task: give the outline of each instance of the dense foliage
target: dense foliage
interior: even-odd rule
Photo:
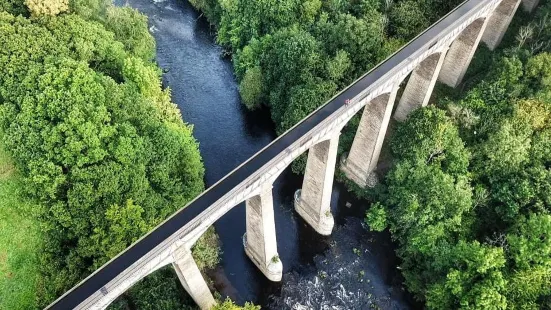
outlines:
[[[369,195],[377,195],[380,202],[374,203],[366,219],[372,229],[381,230],[388,226],[399,245],[398,250],[407,287],[430,308],[441,309],[467,308],[484,309],[551,307],[551,257],[549,253],[551,194],[551,70],[550,43],[551,28],[548,16],[551,6],[539,9],[536,21],[519,29],[517,20],[511,29],[517,33],[504,40],[510,48],[496,54],[482,53],[472,63],[482,69],[470,74],[463,89],[470,89],[464,96],[446,89],[437,91],[442,95],[438,107],[419,110],[397,129],[390,146],[395,162],[383,185]],[[329,98],[461,2],[441,0],[404,0],[390,1],[368,0],[250,1],[190,0],[218,30],[218,41],[233,53],[234,66],[244,104],[251,109],[264,105],[269,107],[279,134],[290,128]],[[349,148],[357,123],[356,116],[341,137],[341,151]],[[493,70],[487,73],[490,62]]]
[[[0,281],[3,306],[21,304],[40,308],[117,254],[203,190],[203,165],[190,127],[182,122],[178,109],[170,102],[170,92],[161,88],[158,69],[153,63],[155,42],[147,30],[146,18],[130,8],[116,8],[101,0],[0,0],[0,144],[8,152],[0,157],[0,197],[4,202],[0,222],[4,225],[8,216],[19,220],[30,229],[26,240],[10,240],[0,233],[0,248],[24,242],[14,257],[26,257],[38,270],[20,267],[11,260],[0,267],[15,278],[38,273],[15,291],[12,281]],[[395,163],[378,192],[380,197],[365,217],[371,229],[382,230],[388,227],[399,245],[398,252],[407,288],[430,309],[474,308],[479,309],[551,309],[551,45],[551,24],[548,17],[551,5],[540,9],[535,22],[521,28],[508,47],[492,56],[484,55],[473,63],[492,61],[492,72],[472,75],[462,96],[444,89],[436,107],[418,110],[397,128],[390,146]],[[462,1],[458,0],[306,0],[189,0],[218,28],[218,42],[231,51],[244,104],[250,109],[269,106],[279,134],[287,130],[338,92]],[[142,280],[114,304],[114,308],[166,309],[183,308],[189,303],[170,266]],[[218,260],[217,240],[212,229],[194,247],[194,255],[202,269],[214,266]],[[357,122],[354,118],[342,138],[341,150],[349,146]],[[7,165],[16,172],[17,179],[2,180]],[[219,304],[216,309],[242,309],[228,300]],[[5,201],[5,191],[18,192]],[[258,309],[248,303],[243,309]],[[5,225],[10,232],[17,228]]]
[[[183,123],[178,109],[170,100],[170,92],[161,88],[160,71],[152,61],[155,54],[154,40],[148,32],[146,18],[132,9],[114,7],[101,1],[29,1],[0,0],[0,130],[3,144],[20,177],[17,191],[34,206],[23,216],[35,219],[40,228],[41,241],[36,248],[40,281],[26,296],[28,304],[43,307],[120,252],[193,198],[203,190],[204,169],[191,126]],[[177,282],[174,272],[168,270],[154,275],[125,295],[136,304],[152,302],[152,283]],[[193,252],[202,268],[213,267],[218,261],[218,244],[212,228],[198,243]],[[2,289],[2,300],[12,298],[8,294],[17,292]],[[180,293],[167,289],[162,292],[167,295]]]
[[[232,52],[235,72],[240,84],[240,91],[244,104],[251,110],[265,105],[269,107],[278,133],[283,133],[324,103],[336,93],[366,72],[440,17],[459,4],[461,0],[424,0],[420,1],[402,0],[391,1],[373,0],[265,0],[259,1],[237,0],[226,1],[216,0],[190,0],[192,4],[204,13],[218,29],[217,41]],[[351,125],[344,133],[342,141],[345,149],[350,146],[355,130]],[[294,172],[303,169],[305,161],[302,157],[293,167]]]
[[[247,302],[243,307],[238,306],[232,301],[228,298],[227,299],[217,305],[210,310],[260,310],[260,307]]]
[[[549,4],[540,8],[534,21],[509,33],[516,41],[509,40],[509,46],[490,57],[483,51],[479,56],[490,62],[478,68],[490,72],[480,74],[475,66],[471,72],[468,90],[460,95],[451,91],[441,91],[436,106],[417,110],[403,123],[399,125],[390,142],[395,163],[379,190],[381,202],[373,204],[365,218],[371,229],[382,230],[388,225],[399,246],[397,251],[402,261],[401,267],[407,288],[430,309],[551,309],[551,150],[551,50],[547,40],[551,32],[551,24],[548,18],[551,8]]]

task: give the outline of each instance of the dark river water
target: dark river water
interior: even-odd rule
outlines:
[[[252,301],[268,309],[369,309],[373,303],[384,309],[408,309],[395,268],[396,260],[388,234],[372,234],[362,227],[361,218],[367,203],[357,201],[339,184],[334,185],[331,205],[336,219],[336,229],[331,237],[321,237],[294,212],[293,194],[301,186],[302,176],[293,175],[289,169],[280,176],[273,188],[278,250],[284,269],[282,283],[273,283],[267,280],[248,259],[243,249],[242,238],[245,231],[245,204],[237,206],[214,225],[220,237],[223,254],[220,266],[209,274],[219,292],[239,302]],[[184,121],[194,125],[194,134],[200,144],[200,149],[206,168],[205,183],[210,186],[273,140],[276,134],[268,111],[248,112],[241,103],[230,60],[222,58],[223,50],[215,44],[215,38],[207,22],[185,0],[128,0],[125,4],[137,9],[149,17],[150,30],[157,42],[157,63],[165,71],[163,83],[171,88],[173,100],[181,110]],[[348,201],[352,207],[345,207]]]

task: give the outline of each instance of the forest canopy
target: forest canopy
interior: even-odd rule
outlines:
[[[551,113],[551,51],[549,43],[551,38],[550,4],[538,7],[535,18],[519,10],[501,49],[493,54],[483,46],[474,60],[465,83],[456,91],[441,86],[437,89],[433,107],[416,111],[402,124],[398,124],[389,144],[390,157],[394,160],[391,170],[378,188],[368,191],[357,191],[359,195],[375,200],[366,216],[370,228],[381,231],[388,227],[398,244],[398,253],[407,289],[430,309],[551,309],[551,231],[549,223],[551,212]],[[293,126],[342,89],[463,1],[401,0],[390,1],[368,0],[249,1],[190,0],[218,30],[217,41],[231,53],[243,103],[250,109],[269,107],[279,135]],[[350,146],[359,121],[357,115],[344,130],[339,147],[342,155]],[[301,157],[292,168],[298,173],[304,168],[305,159]]]
[[[251,109],[264,105],[270,108],[278,133],[282,133],[313,111],[338,91],[366,72],[461,2],[457,0],[386,1],[374,0],[264,0],[258,1],[236,0],[227,1],[211,0],[189,0],[193,5],[201,11],[218,30],[217,41],[233,54],[235,72],[241,84],[240,88],[244,104]]]
[[[259,1],[237,0],[226,1],[216,0],[190,0],[218,30],[217,41],[231,53],[243,103],[248,109],[269,108],[278,134],[282,134],[323,104],[334,95],[390,55],[432,23],[452,10],[462,0],[394,0],[387,1],[375,0],[265,0]],[[351,146],[356,127],[351,125],[342,132],[340,147],[341,152]],[[301,156],[293,165],[293,171],[299,173],[305,169],[306,156]]]
[[[182,121],[179,110],[170,100],[170,89],[161,89],[160,70],[154,62],[155,43],[148,31],[146,18],[133,9],[115,7],[103,1],[58,0],[36,1],[0,0],[0,144],[6,155],[2,157],[3,165],[11,165],[16,172],[10,175],[16,193],[32,207],[12,211],[33,220],[39,241],[30,256],[38,268],[38,280],[28,283],[24,299],[8,298],[15,293],[7,282],[2,284],[0,307],[8,309],[44,307],[186,204],[204,189],[203,179],[204,169],[197,142],[192,135],[192,127]],[[173,271],[169,270],[155,274],[125,294],[125,298],[135,303],[148,303],[152,297],[150,284],[156,281],[178,281]],[[218,241],[212,229],[198,243],[194,253],[201,267],[210,268],[218,262]],[[170,286],[163,291],[166,301],[176,300],[176,305],[182,305],[181,288]],[[16,249],[0,249],[3,253]],[[6,270],[17,274],[18,270]],[[17,208],[16,203],[7,205]]]
[[[399,124],[390,142],[394,165],[377,190],[362,193],[380,200],[368,210],[366,221],[371,229],[381,231],[388,226],[398,245],[397,253],[402,260],[401,267],[407,288],[430,309],[551,309],[551,86],[550,82],[551,52],[548,39],[551,34],[551,5],[539,7],[533,21],[517,17],[500,51],[491,52],[483,47],[474,60],[462,89],[454,90],[441,86],[433,99],[435,106],[417,110],[403,123]]]
[[[204,169],[191,126],[184,123],[176,106],[170,100],[170,90],[161,88],[159,68],[154,63],[155,43],[147,28],[147,18],[131,8],[118,8],[103,0],[0,0],[0,185],[0,197],[10,196],[3,205],[0,221],[19,219],[30,234],[19,241],[0,237],[0,246],[27,242],[14,257],[26,257],[24,269],[9,261],[9,276],[0,280],[1,294],[13,294],[0,300],[0,308],[42,308],[202,192]],[[389,143],[393,166],[377,189],[358,193],[375,200],[365,218],[371,230],[389,229],[396,241],[406,288],[430,309],[551,309],[551,45],[551,4],[540,7],[532,23],[524,14],[516,18],[501,50],[491,53],[482,46],[459,92],[439,86],[433,106],[415,111],[406,121],[398,125]],[[218,30],[217,41],[231,53],[243,103],[250,109],[268,107],[280,135],[335,94],[459,4],[462,0],[257,0],[190,0]],[[170,266],[150,275],[123,295],[112,307],[118,309],[187,308],[190,303]],[[219,260],[217,240],[213,228],[195,246],[193,254],[202,269],[213,267]],[[350,146],[359,117],[355,117],[342,135],[341,152]],[[216,306],[221,309],[240,309],[228,300]],[[27,274],[37,274],[36,278],[12,285]],[[301,158],[293,168],[300,172],[305,158]],[[247,303],[245,310],[258,308]]]

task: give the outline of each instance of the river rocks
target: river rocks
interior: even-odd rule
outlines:
[[[304,310],[308,309],[331,310],[360,309],[409,309],[399,289],[393,286],[392,281],[395,277],[395,257],[389,244],[372,242],[374,233],[369,232],[363,228],[361,219],[348,217],[346,225],[338,228],[332,237],[336,242],[323,255],[319,255],[314,258],[314,265],[308,270],[294,271],[284,275],[282,288],[280,296],[272,296],[268,309],[281,309]],[[377,236],[376,240],[389,238],[383,236]]]

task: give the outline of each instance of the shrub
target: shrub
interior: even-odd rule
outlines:
[[[33,16],[38,16],[45,15],[54,16],[67,11],[69,8],[69,0],[25,0],[25,3]]]
[[[261,102],[263,89],[262,72],[260,67],[257,66],[247,70],[243,79],[240,84],[239,89],[243,103],[250,109],[253,110],[261,106]]]

